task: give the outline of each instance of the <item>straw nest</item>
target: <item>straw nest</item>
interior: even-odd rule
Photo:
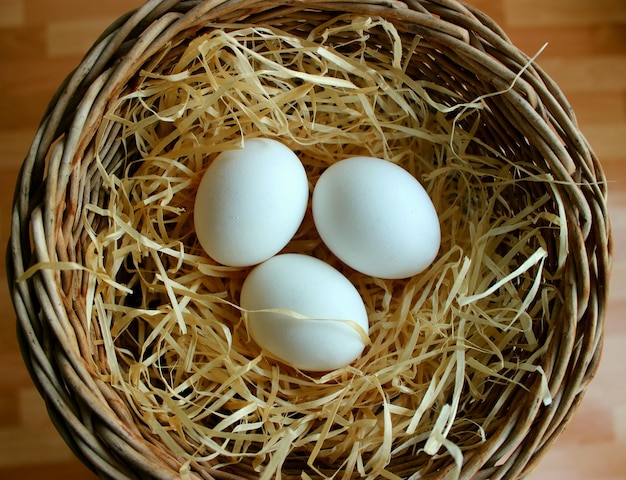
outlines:
[[[451,0],[430,2],[243,2],[153,1],[111,25],[53,99],[22,169],[16,193],[8,269],[25,359],[58,427],[79,457],[101,475],[117,478],[517,478],[528,473],[568,421],[594,372],[600,355],[610,252],[604,176],[558,87],[482,13]],[[323,170],[336,161],[354,155],[373,155],[401,165],[425,185],[441,218],[442,246],[436,261],[426,272],[406,280],[380,280],[350,270],[330,254],[315,232],[310,212],[286,250],[320,257],[344,273],[360,291],[369,312],[371,342],[360,359],[337,371],[312,375],[271,360],[249,338],[237,296],[248,269],[218,266],[201,251],[192,226],[193,200],[202,173],[217,154],[259,136],[279,139],[301,156],[312,186]]]

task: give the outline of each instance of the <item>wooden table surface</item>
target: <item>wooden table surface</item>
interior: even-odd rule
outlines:
[[[606,321],[606,339],[603,357],[599,370],[572,422],[531,476],[531,480],[609,480],[626,479],[626,317],[623,313],[626,306],[626,109],[626,0],[470,0],[474,4],[497,20],[505,29],[515,44],[531,56],[548,41],[548,47],[537,61],[559,84],[573,106],[582,130],[600,158],[609,181],[609,209],[613,224],[615,252],[610,301]],[[79,61],[82,55],[104,28],[125,11],[139,5],[141,0],[0,0],[0,244],[6,245],[9,234],[10,207],[17,173],[47,102],[60,82]],[[15,337],[15,317],[8,294],[3,255],[1,255],[0,298],[0,479],[20,480],[40,478],[72,480],[96,478],[75,459],[50,422],[44,406],[23,365]]]

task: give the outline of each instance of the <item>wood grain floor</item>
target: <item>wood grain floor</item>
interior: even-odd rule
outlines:
[[[516,45],[532,55],[547,41],[549,45],[538,60],[559,84],[573,105],[583,131],[600,157],[610,183],[609,209],[613,223],[615,243],[615,259],[606,327],[606,343],[600,369],[573,421],[530,478],[534,480],[609,480],[626,479],[626,315],[626,221],[626,7],[626,0],[469,0],[502,24]],[[54,90],[102,30],[121,13],[140,4],[140,0],[0,0],[0,244],[7,245],[11,201],[17,172],[45,107]],[[23,365],[15,338],[14,315],[8,295],[4,270],[4,255],[0,255],[0,479],[22,480],[39,478],[72,480],[96,478],[75,459],[50,422],[44,406]]]

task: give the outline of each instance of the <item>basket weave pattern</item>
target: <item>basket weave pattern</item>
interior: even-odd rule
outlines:
[[[507,155],[527,154],[553,176],[566,211],[569,253],[565,261],[560,285],[563,308],[553,313],[556,330],[541,361],[552,397],[552,406],[543,408],[539,378],[529,375],[527,384],[521,386],[513,404],[499,405],[493,397],[477,408],[500,408],[507,420],[500,429],[486,432],[486,442],[466,456],[460,478],[520,478],[528,473],[570,420],[596,370],[601,353],[604,313],[611,259],[611,237],[606,208],[606,188],[602,169],[576,124],[573,112],[556,84],[535,65],[516,78],[530,59],[512,45],[500,28],[479,11],[453,0],[371,1],[364,2],[221,0],[153,0],[110,25],[51,101],[21,171],[15,195],[8,259],[8,275],[18,319],[18,333],[27,366],[47,405],[53,421],[75,454],[101,476],[113,478],[173,478],[179,476],[184,460],[173,455],[146,426],[137,423],[118,394],[92,371],[84,298],[88,279],[79,272],[38,271],[26,280],[16,282],[36,262],[81,262],[83,206],[101,202],[100,174],[94,162],[95,136],[105,113],[143,67],[168,43],[178,44],[216,23],[249,23],[275,26],[304,38],[312,28],[342,13],[379,16],[393,23],[400,32],[423,37],[407,71],[453,90],[470,100],[493,91],[505,92],[492,110],[492,121],[483,126],[484,136]],[[256,478],[259,474],[242,463],[235,472],[191,466],[190,478]],[[395,474],[406,477],[420,469],[419,460],[408,452],[396,460]],[[114,168],[122,147],[113,141],[100,153],[104,166]],[[452,466],[436,462],[421,478],[446,478]],[[302,470],[296,458],[285,465],[283,474],[299,478]]]

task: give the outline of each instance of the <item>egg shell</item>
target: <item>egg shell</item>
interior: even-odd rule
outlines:
[[[401,167],[388,161],[371,157],[352,157],[333,164],[319,178],[314,189],[312,203],[314,221],[320,237],[332,252],[345,263],[360,272],[375,277],[391,279],[406,278],[422,272],[433,262],[440,248],[441,234],[438,216],[432,201],[423,187],[411,174]]]
[[[308,202],[309,190],[307,175],[301,161],[291,149],[276,140],[264,138],[245,139],[244,148],[225,151],[218,155],[207,169],[198,187],[194,208],[194,221],[196,234],[200,244],[209,256],[223,265],[241,267],[258,264],[279,252],[293,237],[304,217]]]
[[[280,254],[257,266],[250,272],[242,286],[240,304],[248,313],[247,325],[250,336],[257,344],[278,359],[299,369],[313,372],[329,371],[348,365],[361,354],[365,346],[363,339],[356,329],[344,321],[354,322],[367,334],[369,329],[367,313],[360,295],[350,281],[338,271],[321,260],[303,254]],[[270,309],[275,311],[259,311]]]

